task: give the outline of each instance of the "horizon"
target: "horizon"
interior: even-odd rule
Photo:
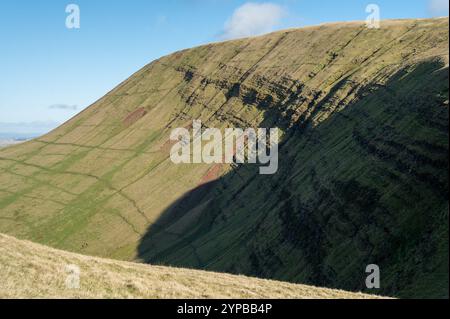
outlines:
[[[329,23],[364,21],[368,14],[365,10],[369,2],[380,6],[381,20],[448,17],[448,1],[438,0],[397,1],[393,3],[387,0],[377,1],[348,0],[341,3],[335,3],[330,0],[320,4],[294,0],[264,1],[187,0],[182,2],[148,3],[138,0],[130,4],[121,0],[111,4],[103,1],[89,2],[84,0],[70,2],[62,1],[40,4],[23,0],[4,5],[0,14],[0,41],[9,44],[0,54],[0,65],[5,75],[0,82],[0,133],[5,134],[15,133],[21,136],[32,133],[32,137],[46,133],[74,116],[103,96],[145,65],[163,56],[183,49],[245,37],[261,35],[286,29],[300,28]],[[70,13],[66,13],[66,6],[70,3],[77,4],[80,10],[80,28],[67,29],[66,20]],[[24,13],[21,8],[25,2],[30,12]]]

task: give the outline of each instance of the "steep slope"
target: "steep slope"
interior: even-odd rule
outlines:
[[[370,295],[314,287],[260,279],[194,270],[152,266],[85,256],[53,249],[29,242],[19,240],[0,234],[0,298],[150,298],[154,299],[165,298],[263,298],[328,299],[364,299],[375,298]],[[79,279],[72,280],[74,266],[78,267],[79,273]]]
[[[448,292],[448,23],[446,19],[385,21],[379,30],[368,29],[361,23],[334,24],[279,32],[261,37],[207,45],[173,54],[151,63],[86,110],[53,132],[36,140],[0,151],[0,231],[18,237],[77,252],[114,258],[224,271],[357,291],[364,290],[365,265],[377,263],[382,271],[382,294],[406,297],[446,297]],[[259,176],[253,165],[174,165],[169,158],[171,130],[176,127],[189,127],[193,119],[201,119],[206,127],[278,127],[284,132],[280,148],[280,169],[274,176]]]

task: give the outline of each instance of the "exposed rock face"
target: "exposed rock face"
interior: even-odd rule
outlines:
[[[147,112],[145,108],[141,107],[132,112],[123,120],[123,124],[128,127],[129,126],[133,125],[135,123],[140,119],[147,114]]]
[[[365,290],[365,267],[369,264],[379,264],[382,273],[381,290],[376,293],[407,297],[448,297],[448,19],[386,21],[378,31],[357,23],[339,24],[279,32],[261,37],[208,45],[176,53],[151,63],[85,111],[47,136],[0,152],[0,231],[54,246],[88,254],[239,273],[350,290]],[[280,147],[278,174],[259,176],[257,167],[250,165],[217,168],[212,165],[174,165],[169,158],[171,128],[189,126],[193,119],[200,119],[207,127],[278,127],[284,132]]]

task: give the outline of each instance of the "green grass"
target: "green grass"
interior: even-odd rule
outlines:
[[[382,271],[382,294],[404,297],[447,297],[448,267],[448,226],[445,222],[448,213],[448,18],[422,20],[384,21],[380,30],[368,30],[360,23],[336,24],[283,31],[260,37],[207,45],[172,54],[149,64],[103,98],[59,128],[38,140],[0,150],[0,181],[5,192],[0,193],[0,232],[84,254],[228,272],[356,291],[364,290],[365,265],[378,263]],[[225,168],[222,176],[212,187],[195,191],[210,167],[206,165],[173,165],[169,159],[168,141],[172,127],[185,127],[198,117],[208,127],[279,127],[282,131],[279,172],[273,176],[258,176],[256,167],[244,165],[235,169]],[[129,127],[122,124],[127,115],[140,108],[148,113]],[[64,158],[56,162],[46,154],[64,154]]]

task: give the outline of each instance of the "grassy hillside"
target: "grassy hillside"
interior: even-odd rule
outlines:
[[[363,23],[334,24],[283,31],[260,37],[207,45],[175,53],[149,64],[79,115],[44,137],[0,151],[0,231],[21,238],[80,253],[120,259],[229,272],[356,291],[364,290],[365,266],[374,263],[380,266],[382,273],[381,293],[400,297],[447,297],[448,291],[448,18],[424,20],[384,21],[380,30],[367,29]],[[283,131],[279,172],[272,176],[260,176],[252,165],[174,165],[169,158],[171,129],[177,127],[188,127],[193,119],[201,119],[206,127],[278,127]]]
[[[29,242],[18,240],[12,237],[0,234],[0,298],[182,298],[300,298],[365,299],[374,297],[369,295],[348,292],[253,278],[201,271],[166,267],[151,266],[134,263],[90,257],[57,250]],[[79,289],[66,284],[67,278],[71,273],[67,270],[69,265],[76,265],[80,270]]]

